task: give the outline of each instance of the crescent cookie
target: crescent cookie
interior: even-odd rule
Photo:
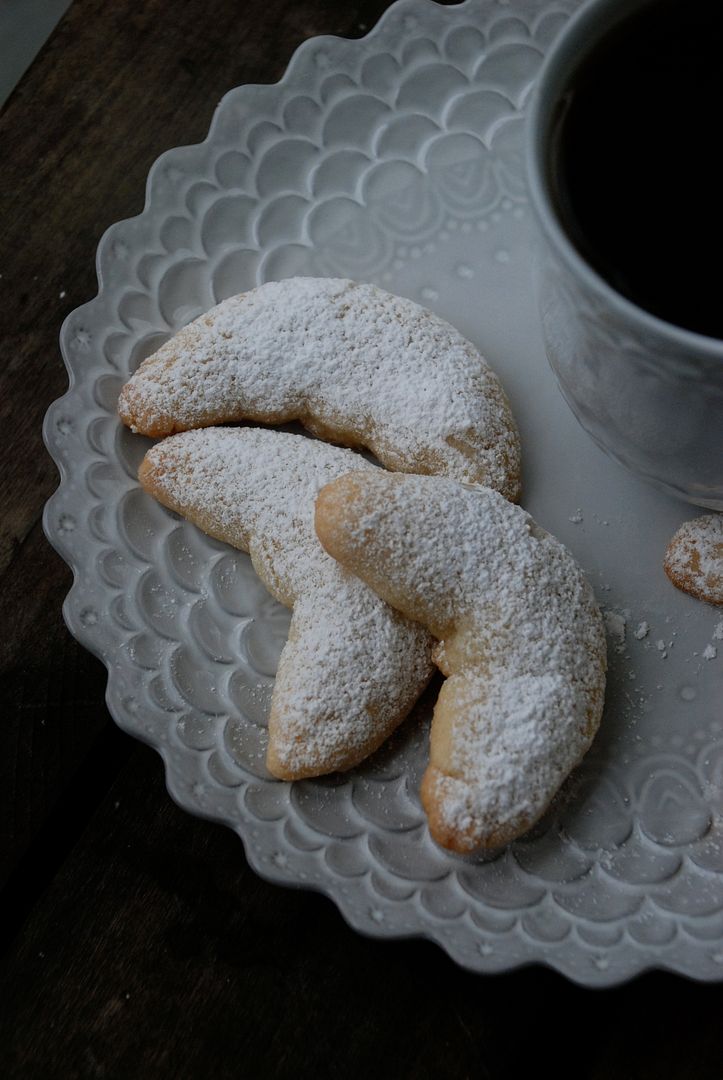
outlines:
[[[391,475],[380,472],[356,472],[324,486],[316,501],[316,530],[325,549],[399,611],[425,625],[438,640],[434,659],[446,678],[436,704],[431,734],[430,761],[420,791],[434,840],[460,854],[497,847],[524,833],[543,813],[563,781],[586,752],[599,725],[604,698],[606,646],[603,624],[590,587],[567,549],[533,522],[527,513],[489,489],[464,485],[446,478]]]
[[[664,561],[664,571],[675,586],[697,598],[712,604],[723,605],[723,514],[711,514],[701,516],[683,524],[674,535],[667,548]]]
[[[274,597],[293,610],[288,640],[282,652],[271,703],[267,767],[277,778],[292,780],[350,768],[376,749],[405,717],[432,674],[431,639],[421,627],[406,620],[324,552],[313,530],[314,499],[321,486],[353,468],[379,471],[355,454],[301,436],[259,429],[210,429],[176,435],[152,447],[140,466],[139,479],[144,489],[166,506],[187,518],[209,535],[250,553],[253,566]]]
[[[369,285],[343,279],[291,278],[227,299],[184,328],[144,362],[121,391],[118,410],[123,422],[137,432],[154,437],[231,421],[249,420],[273,424],[297,420],[318,437],[350,447],[366,447],[392,471],[448,475],[465,481],[485,483],[512,499],[519,497],[520,463],[519,440],[510,408],[498,379],[481,355],[456,329],[417,304]]]

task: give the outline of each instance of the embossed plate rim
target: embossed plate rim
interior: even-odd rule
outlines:
[[[163,197],[163,169],[172,163],[176,155],[199,154],[212,145],[227,109],[258,94],[278,94],[302,83],[305,69],[318,49],[353,55],[382,35],[401,13],[414,16],[423,30],[425,18],[443,19],[447,25],[471,12],[495,12],[501,17],[514,17],[517,8],[533,9],[541,15],[549,9],[570,11],[576,4],[568,2],[555,3],[515,1],[510,4],[488,0],[466,0],[463,4],[447,7],[425,0],[397,0],[362,39],[349,39],[327,36],[306,40],[295,52],[282,79],[278,83],[236,88],[224,95],[216,109],[206,138],[200,143],[169,149],[160,156],[149,170],[143,211],[137,216],[111,225],[100,240],[95,260],[99,287],[97,297],[68,315],[61,330],[61,348],[69,379],[69,391],[49,408],[44,427],[44,440],[60,471],[60,486],[45,508],[44,527],[49,540],[73,570],[74,582],[62,608],[65,620],[73,636],[104,662],[109,672],[106,699],[110,713],[121,728],[155,748],[163,757],[168,791],[177,804],[196,815],[228,825],[241,836],[249,863],[260,876],[274,883],[313,889],[332,898],[350,927],[373,938],[422,936],[441,945],[458,963],[478,971],[504,971],[541,962],[583,985],[614,985],[652,968],[683,972],[704,978],[682,963],[646,962],[642,952],[634,952],[631,962],[616,969],[576,966],[574,951],[581,943],[567,939],[565,948],[543,948],[539,941],[536,955],[488,952],[468,949],[468,938],[455,943],[456,920],[435,919],[426,907],[400,901],[399,907],[408,907],[407,922],[393,921],[395,901],[387,900],[389,923],[383,910],[377,913],[378,895],[355,880],[359,901],[353,905],[343,893],[344,881],[327,864],[319,874],[311,851],[303,865],[309,867],[306,877],[270,860],[266,834],[262,845],[255,843],[254,826],[240,802],[235,802],[234,789],[214,792],[219,802],[212,810],[194,790],[206,780],[203,755],[174,739],[174,731],[159,733],[145,730],[124,705],[123,669],[113,661],[112,646],[97,623],[82,624],[76,599],[83,593],[83,562],[75,556],[70,538],[61,534],[53,516],[67,492],[73,462],[65,457],[53,424],[59,417],[63,402],[72,399],[78,383],[80,365],[71,348],[70,333],[80,318],[102,308],[106,291],[112,287],[112,270],[107,258],[115,236],[133,226],[140,227],[153,219],[155,200]],[[362,918],[362,904],[371,916]],[[591,949],[587,947],[584,958],[589,961]]]

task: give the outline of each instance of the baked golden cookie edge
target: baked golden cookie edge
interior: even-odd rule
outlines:
[[[432,674],[431,640],[423,629],[408,622],[324,552],[313,530],[314,497],[322,484],[353,467],[379,471],[355,454],[301,436],[261,429],[206,429],[171,436],[148,451],[139,470],[140,483],[149,494],[217,539],[249,552],[259,577],[277,600],[293,609],[289,639],[283,648],[272,696],[267,767],[279,779],[294,780],[352,768],[381,745],[408,714]]]
[[[663,564],[666,575],[677,588],[704,602],[716,605],[723,605],[723,514],[708,514],[683,523],[673,536],[667,547]]]
[[[599,725],[604,702],[606,643],[601,616],[584,575],[564,547],[541,529],[521,510],[488,489],[471,487],[442,478],[356,474],[333,481],[317,497],[315,524],[324,548],[408,617],[417,619],[440,640],[434,659],[447,677],[434,710],[429,765],[420,791],[434,839],[444,847],[465,854],[497,847],[524,833],[545,812],[556,792],[587,751]]]
[[[520,494],[520,449],[518,432],[501,382],[478,351],[451,325],[414,302],[366,284],[334,278],[290,278],[226,299],[178,332],[139,367],[122,389],[117,407],[122,421],[134,431],[156,438],[193,429],[242,420],[273,424],[298,420],[315,435],[348,447],[367,447],[390,471],[450,475],[469,482],[484,482],[514,501]]]

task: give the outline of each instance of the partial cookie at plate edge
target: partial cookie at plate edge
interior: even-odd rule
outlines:
[[[709,514],[684,522],[676,532],[669,543],[664,558],[664,570],[671,582],[679,589],[702,601],[716,605],[723,605],[723,514]]]

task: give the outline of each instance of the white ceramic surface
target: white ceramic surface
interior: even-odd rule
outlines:
[[[523,116],[541,59],[574,5],[556,2],[471,0],[449,9],[421,0],[400,0],[362,41],[316,38],[299,48],[279,85],[236,88],[222,100],[205,143],[168,151],[152,167],[144,213],[108,229],[98,249],[99,295],[67,318],[60,337],[72,387],[48,412],[44,436],[62,474],[45,512],[47,535],[75,572],[64,610],[70,630],[108,665],[108,706],[119,726],[156,747],[165,759],[169,791],[187,810],[228,824],[241,835],[251,864],[270,881],[319,889],[332,897],[353,927],[376,936],[424,935],[437,941],[463,966],[491,973],[534,961],[549,964],[584,985],[613,984],[655,965],[707,980],[723,977],[723,751],[721,615],[671,588],[661,569],[664,545],[690,510],[635,480],[602,454],[573,420],[546,362],[530,280],[530,226],[522,152]],[[206,538],[140,492],[134,474],[148,442],[120,427],[115,411],[119,387],[144,356],[212,302],[263,281],[301,273],[348,276],[373,282],[422,302],[453,322],[487,354],[508,389],[523,438],[525,508],[567,544],[586,570],[609,617],[610,672],[604,728],[586,761],[535,832],[487,862],[464,861],[435,848],[428,836],[416,789],[424,764],[429,700],[380,753],[349,775],[288,785],[270,779],[263,768],[266,708],[288,616],[262,588],[246,557]]]
[[[702,507],[723,511],[723,342],[670,324],[628,301],[597,273],[577,251],[558,218],[550,182],[549,164],[559,122],[560,103],[570,96],[569,81],[587,50],[593,49],[616,22],[632,15],[648,0],[595,0],[584,5],[558,38],[542,69],[528,125],[526,166],[531,203],[540,230],[536,263],[538,300],[547,355],[569,405],[587,432],[614,458],[667,493]]]

